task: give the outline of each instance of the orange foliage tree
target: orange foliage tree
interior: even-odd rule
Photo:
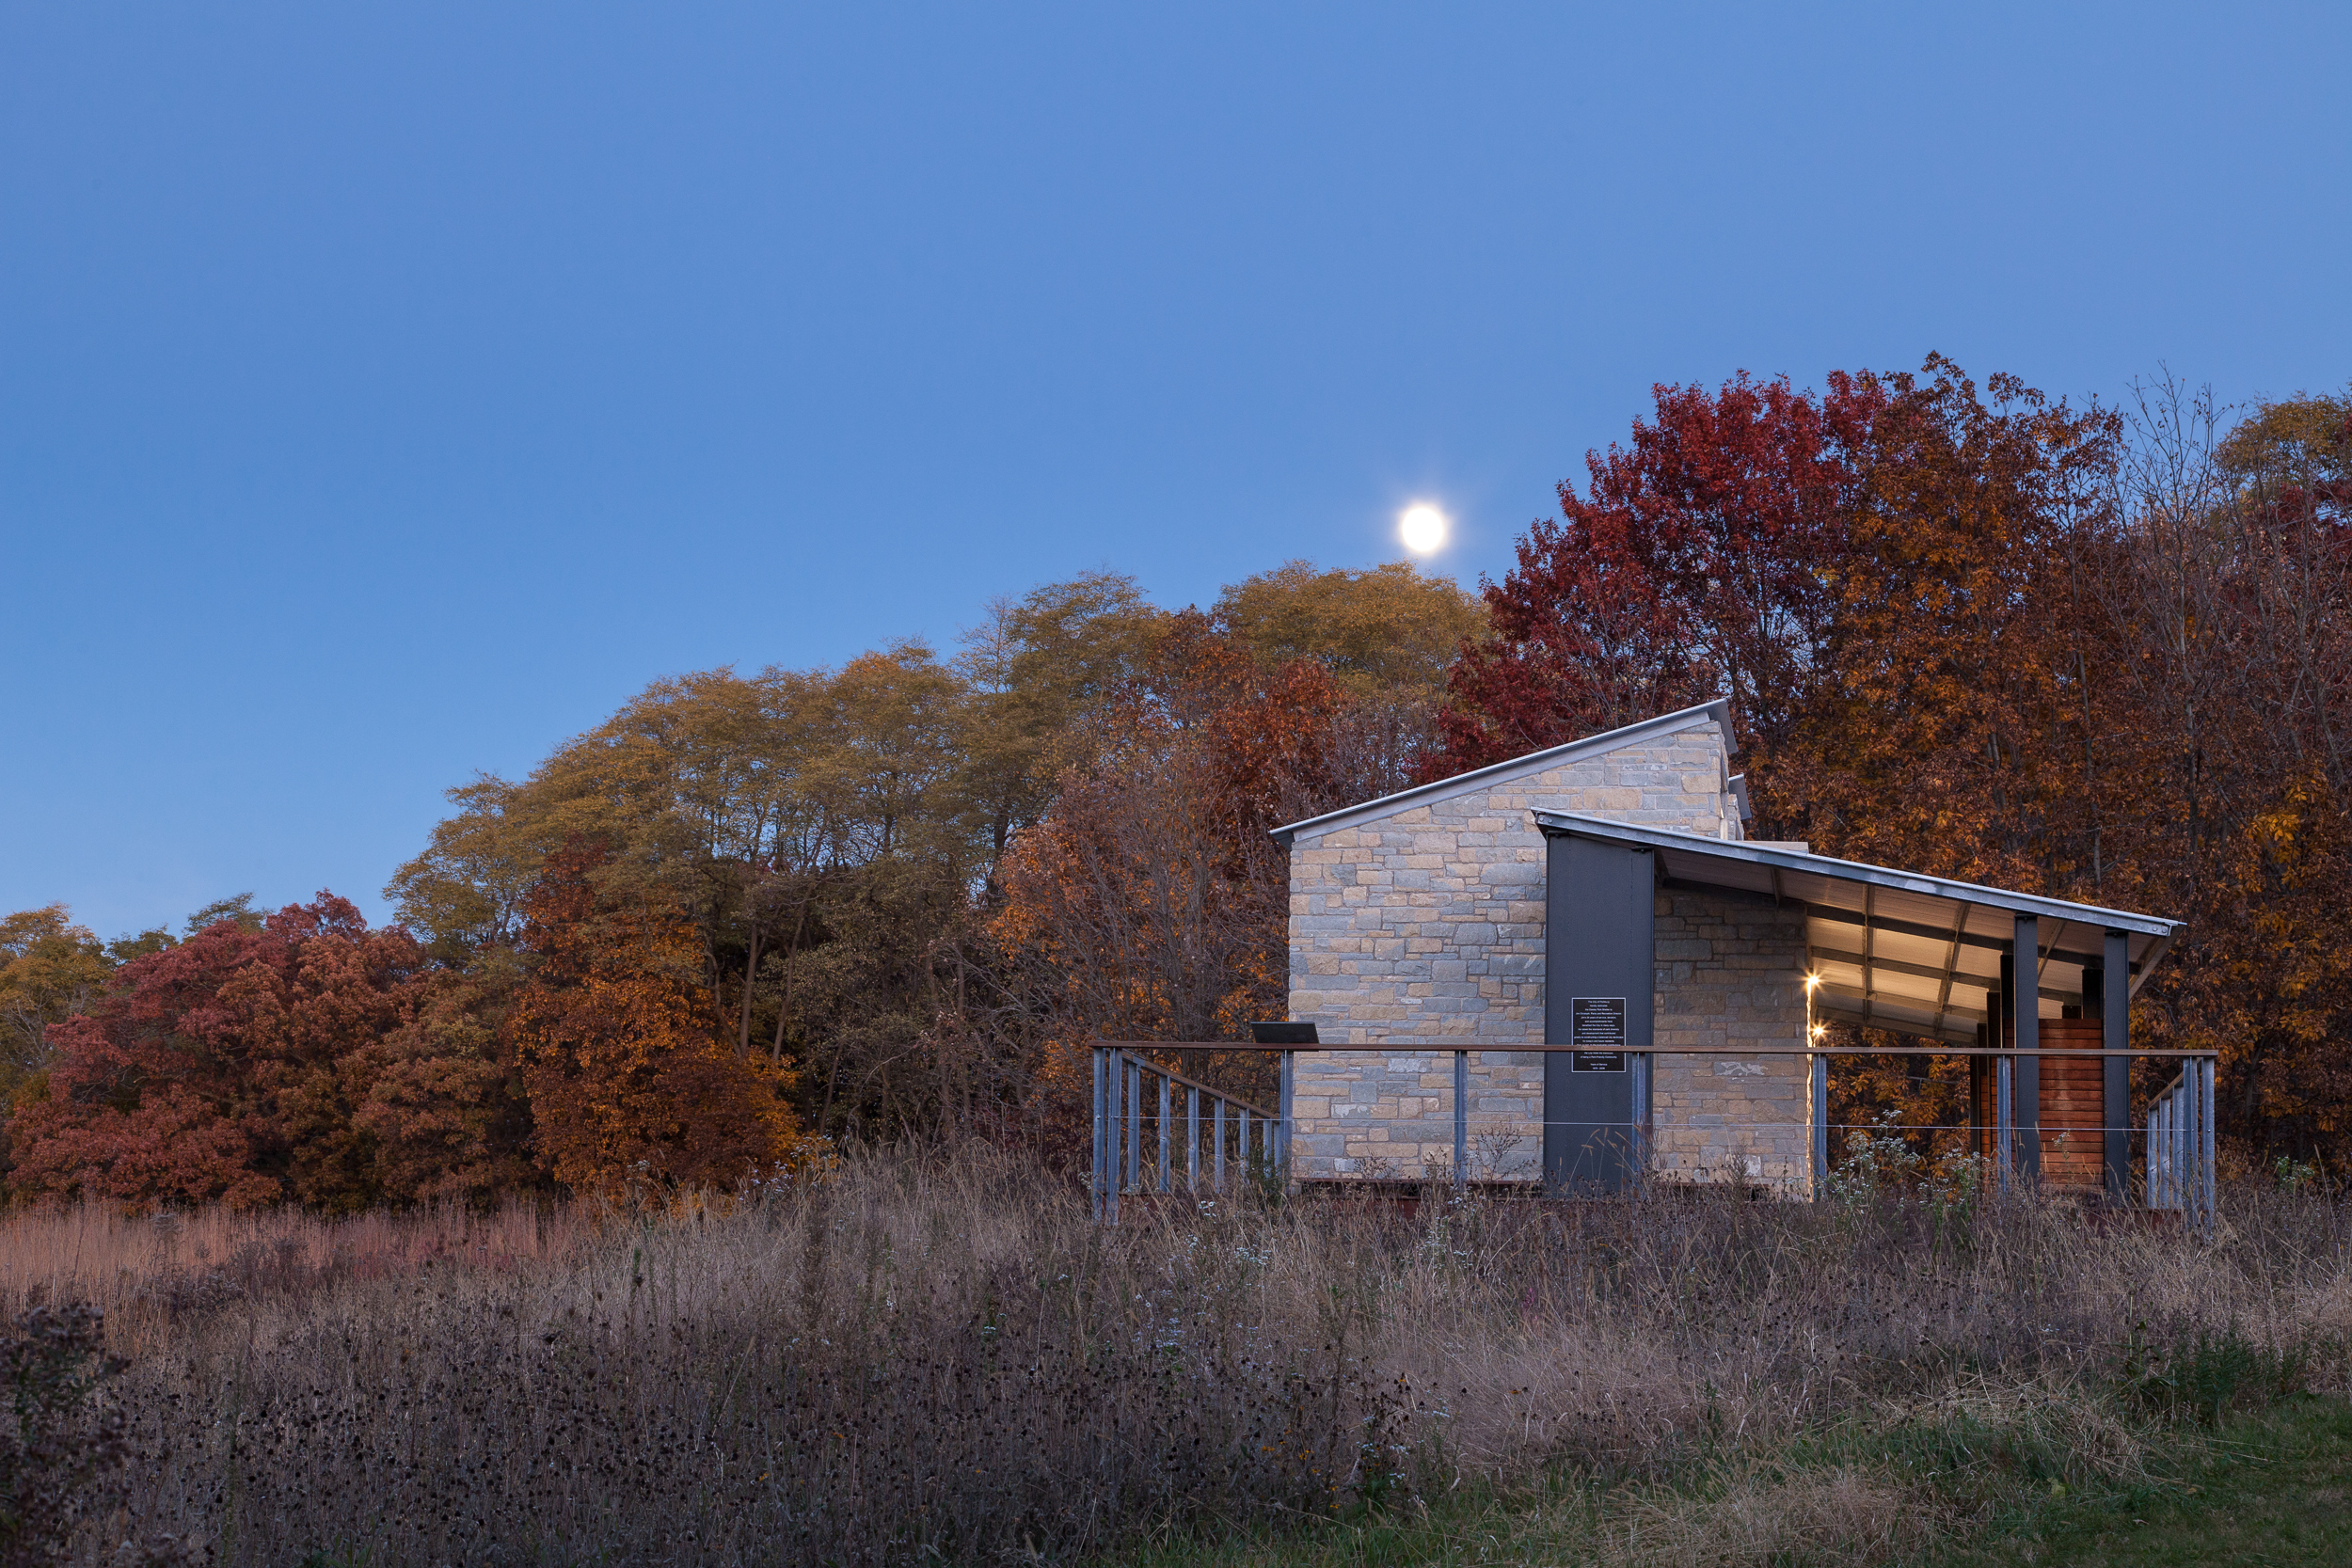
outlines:
[[[600,900],[593,875],[609,858],[601,847],[577,838],[552,856],[526,901],[523,946],[535,961],[505,1025],[521,1064],[534,1121],[537,1158],[553,1178],[578,1192],[613,1192],[631,1184],[722,1184],[762,1174],[810,1151],[787,1100],[794,1077],[771,1058],[738,1048],[702,982],[703,954],[693,927],[679,912],[640,896]]]
[[[546,1187],[546,1178],[532,1161],[532,1120],[518,1065],[501,1034],[501,1022],[512,1006],[516,986],[511,976],[461,975],[442,971],[414,1002],[403,1022],[369,1050],[367,1098],[353,1114],[356,1126],[372,1139],[375,1185],[383,1199],[399,1203],[455,1199],[480,1204],[504,1194]]]
[[[1045,817],[1017,838],[1000,871],[1006,900],[990,926],[1038,1040],[1037,1082],[1045,1099],[1066,1111],[1075,1103],[1087,1038],[1238,1040],[1246,1021],[1287,1016],[1287,856],[1266,835],[1279,822],[1395,785],[1393,750],[1351,729],[1353,702],[1323,666],[1299,658],[1267,669],[1207,616],[1188,611],[1171,618],[1144,674],[1101,720],[1095,760],[1066,774]],[[1216,1075],[1263,1071],[1256,1056],[1201,1061],[1187,1069]]]

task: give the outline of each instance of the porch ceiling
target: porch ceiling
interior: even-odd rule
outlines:
[[[2084,967],[2101,963],[2107,931],[2125,935],[2135,992],[2161,958],[2180,927],[2174,921],[1773,847],[1540,810],[1533,815],[1546,835],[1579,836],[1646,847],[1656,854],[1660,876],[1669,882],[1757,894],[1804,911],[1818,1010],[1849,1021],[1959,1043],[1973,1043],[2020,914],[2039,916],[2038,993],[2043,1017],[2080,1000]]]

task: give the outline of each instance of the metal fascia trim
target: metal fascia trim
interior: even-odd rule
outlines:
[[[1541,832],[1551,836],[1584,836],[1646,845],[1650,847],[1822,876],[1835,879],[1972,903],[2009,911],[2107,927],[2169,939],[2182,927],[2179,921],[2091,906],[1828,857],[1763,847],[1754,842],[1719,840],[1675,830],[1648,828],[1577,815],[1537,809],[1531,813]]]

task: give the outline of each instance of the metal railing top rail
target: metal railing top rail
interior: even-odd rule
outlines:
[[[1279,1113],[1267,1110],[1242,1098],[1234,1091],[1215,1086],[1138,1057],[1139,1065],[1155,1075],[1168,1080],[1171,1084],[1217,1097],[1237,1108],[1248,1110],[1251,1115],[1271,1120],[1279,1118]],[[1109,1051],[1116,1055],[1126,1056],[1137,1054],[1132,1046],[1102,1042],[1096,1048]]]
[[[2206,1060],[2218,1058],[2217,1048],[2107,1048],[2049,1045],[2033,1048],[1952,1046],[1880,1048],[1839,1046],[1738,1046],[1627,1048],[1652,1055],[1746,1056],[1757,1055],[1849,1056],[2018,1056],[2034,1054],[2075,1057],[2106,1056]],[[1418,1052],[1468,1052],[1501,1054],[1570,1053],[1589,1048],[1552,1044],[1387,1039],[1374,1042],[1301,1045],[1258,1045],[1251,1043],[1106,1040],[1089,1041],[1093,1048],[1162,1052],[1291,1053],[1297,1054],[1339,1053],[1378,1053],[1403,1048]]]

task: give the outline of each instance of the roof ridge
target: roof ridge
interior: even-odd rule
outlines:
[[[1660,716],[1347,806],[1270,830],[1270,837],[1288,846],[1300,832],[1335,830],[1343,819],[1385,816],[1422,803],[1444,800],[1529,771],[1540,771],[1558,763],[1603,753],[1641,741],[1692,727],[1711,719],[1724,733],[1727,758],[1732,726],[1727,699],[1718,699]]]

